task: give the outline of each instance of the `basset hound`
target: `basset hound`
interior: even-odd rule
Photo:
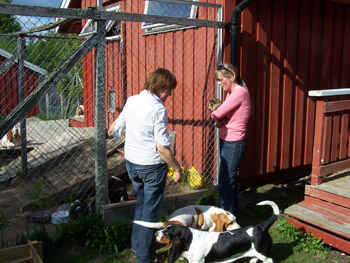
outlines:
[[[147,222],[147,227],[157,229],[165,228],[167,226],[171,224],[177,224],[211,232],[221,232],[227,230],[232,230],[241,227],[236,223],[236,219],[234,215],[224,209],[213,206],[199,205],[190,205],[185,207],[184,207],[177,210],[172,213],[167,221],[163,222],[157,222],[155,223]]]
[[[249,257],[251,263],[257,262],[259,260],[266,263],[273,263],[271,256],[272,239],[268,231],[271,226],[277,219],[279,215],[279,208],[273,201],[262,201],[256,205],[270,205],[273,209],[274,215],[259,225],[236,229],[220,233],[216,232],[207,232],[179,225],[169,225],[165,228],[156,232],[156,241],[164,244],[168,244],[169,248],[168,253],[168,263],[174,263],[180,256],[186,258],[189,263],[210,263],[208,262],[226,263],[233,262],[241,258]],[[146,226],[141,220],[136,223]]]

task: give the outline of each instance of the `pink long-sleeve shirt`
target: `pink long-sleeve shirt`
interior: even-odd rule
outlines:
[[[246,126],[250,115],[251,109],[251,103],[249,93],[247,89],[243,87],[239,86],[232,91],[228,93],[226,98],[222,105],[212,112],[211,116],[215,119],[221,119],[225,117],[229,120],[219,129],[219,138],[226,141],[238,141],[244,139],[246,135]]]

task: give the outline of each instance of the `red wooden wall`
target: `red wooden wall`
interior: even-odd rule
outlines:
[[[314,0],[254,0],[240,15],[237,53],[241,74],[249,89],[252,100],[252,113],[247,130],[248,150],[240,169],[241,184],[258,183],[310,168],[312,157],[315,111],[315,101],[307,96],[309,90],[341,88],[350,88],[350,52],[348,48],[350,41],[350,4],[346,1]],[[203,113],[203,99],[195,91],[214,93],[214,82],[212,75],[215,65],[208,63],[212,50],[196,49],[202,36],[215,39],[215,30],[211,29],[188,30],[156,35],[142,36],[139,23],[124,22],[122,26],[123,38],[123,54],[119,56],[119,42],[107,44],[107,89],[114,89],[117,93],[117,103],[124,102],[127,97],[140,91],[148,73],[157,67],[166,67],[177,75],[179,84],[171,100],[166,105],[169,110],[170,129],[177,131],[177,153],[183,156],[182,164],[186,166],[196,163],[200,170],[205,170],[205,161],[201,157],[205,154],[207,142],[214,136],[214,132],[200,125],[202,120],[207,120],[208,116]],[[143,13],[144,1],[127,1],[122,1],[122,11],[127,12]],[[230,22],[232,12],[237,1],[221,0],[209,2],[224,5],[224,21]],[[230,32],[224,32],[224,61],[230,61]],[[91,55],[91,63],[84,63],[84,72],[89,72],[84,77],[84,83],[88,82],[93,83],[93,69]],[[92,108],[93,104],[93,89],[84,94],[84,104]],[[95,0],[82,0],[82,8],[95,5]],[[119,108],[116,113],[107,113],[107,126],[118,114]],[[84,119],[93,126],[93,110]],[[199,148],[194,139],[199,133],[202,144]],[[207,79],[207,86],[198,86],[203,78]],[[195,66],[197,61],[201,61],[202,69]],[[172,60],[167,59],[170,52]]]
[[[18,72],[18,67],[16,63],[9,69],[7,71],[0,75],[0,114],[4,117],[11,113],[19,103]],[[30,94],[38,85],[38,73],[35,72],[25,67],[24,81],[25,85],[25,92],[26,96]],[[38,106],[36,105],[27,115],[27,117],[34,116],[38,115]],[[7,59],[1,56],[0,57],[0,64],[4,63]]]
[[[348,47],[350,43],[350,4],[341,3],[336,1],[287,0],[256,0],[251,3],[241,16],[241,28],[239,56],[242,75],[251,93],[253,105],[252,115],[248,127],[248,140],[249,144],[248,153],[242,165],[241,172],[241,177],[246,178],[246,182],[265,180],[270,177],[280,177],[298,167],[306,167],[311,164],[312,155],[315,113],[315,101],[307,96],[309,90],[344,88],[350,88],[350,53]]]

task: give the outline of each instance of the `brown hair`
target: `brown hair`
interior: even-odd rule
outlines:
[[[159,68],[154,71],[148,76],[144,85],[144,89],[154,94],[158,93],[158,92],[171,89],[175,89],[177,85],[177,81],[175,77],[169,70],[161,68]]]

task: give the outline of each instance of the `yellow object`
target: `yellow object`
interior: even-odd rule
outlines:
[[[189,176],[188,180],[191,187],[199,187],[203,185],[203,178],[193,166],[188,170],[189,174]]]
[[[174,169],[171,167],[170,168],[169,166],[167,176],[169,176],[173,177],[174,180],[176,176]],[[183,173],[185,173],[186,169],[185,171],[184,167],[181,166]]]
[[[184,169],[184,167],[181,167],[183,172],[185,176],[184,180],[188,182],[191,187],[198,187],[203,186],[204,182],[203,178],[193,166],[188,170]],[[167,176],[171,176],[174,180],[176,176],[174,169],[171,167],[170,168],[169,166]]]

